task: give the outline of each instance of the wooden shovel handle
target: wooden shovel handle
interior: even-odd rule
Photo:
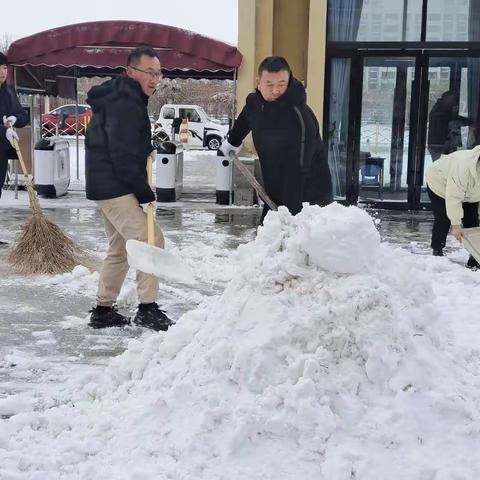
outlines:
[[[154,206],[152,202],[147,205],[147,241],[149,245],[155,245],[155,240],[154,217]],[[153,160],[151,155],[148,155],[147,162],[147,178],[149,186],[152,187],[153,177]]]
[[[231,152],[230,156],[234,164],[246,179],[249,183],[255,190],[260,198],[269,206],[271,210],[275,211],[279,210],[277,206],[269,196],[247,167],[240,161],[238,157],[235,153]]]

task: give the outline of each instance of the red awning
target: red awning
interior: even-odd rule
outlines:
[[[77,24],[53,29],[20,39],[12,43],[8,51],[9,62],[15,66],[15,82],[19,90],[66,96],[61,91],[67,86],[69,77],[95,76],[107,76],[123,73],[128,55],[137,45],[145,44],[157,49],[165,76],[172,78],[177,77],[222,79],[233,78],[233,71],[240,66],[242,56],[236,47],[192,32],[169,26],[151,23],[132,21],[102,21]]]

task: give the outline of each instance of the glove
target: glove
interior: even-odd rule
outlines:
[[[219,150],[222,152],[225,157],[229,157],[231,152],[235,153],[236,154],[240,151],[241,147],[242,146],[236,147],[234,146],[229,143],[227,139],[225,139],[222,143]]]
[[[10,127],[6,129],[6,133],[5,134],[7,139],[14,148],[15,146],[14,138],[17,142],[19,141],[19,137],[18,135],[12,127]]]
[[[154,203],[152,202],[148,203],[144,203],[140,204],[140,206],[143,210],[146,214],[147,212],[149,204],[150,205]],[[155,205],[153,205],[154,209],[155,212]]]
[[[8,116],[8,117],[4,115],[3,118],[3,122],[4,126],[9,127],[13,127],[15,124],[17,120],[17,117],[12,115],[13,116]]]

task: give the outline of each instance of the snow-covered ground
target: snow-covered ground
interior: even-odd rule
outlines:
[[[38,388],[15,392],[0,399],[0,479],[102,479],[241,480],[245,479],[366,480],[472,480],[480,477],[480,343],[479,298],[480,274],[463,268],[466,255],[457,248],[450,259],[416,254],[381,240],[373,219],[363,210],[334,204],[326,208],[308,207],[295,217],[283,210],[269,216],[255,238],[249,229],[239,248],[225,248],[228,237],[208,229],[211,214],[193,213],[199,234],[197,243],[173,245],[198,278],[199,290],[175,287],[173,294],[190,306],[167,333],[139,333],[127,329],[128,349],[105,364],[69,363],[14,345],[0,360],[0,368],[14,370],[19,381],[37,376]],[[38,286],[91,297],[99,275],[79,267],[70,275],[31,280],[32,291]],[[88,335],[87,314],[58,320],[67,335]],[[35,330],[35,345],[56,351],[58,341],[50,329]],[[122,293],[122,306],[135,303],[132,278]]]

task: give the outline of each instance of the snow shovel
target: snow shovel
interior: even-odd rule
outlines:
[[[462,228],[463,236],[462,243],[466,250],[480,263],[480,227],[475,227],[471,228]]]
[[[254,175],[250,171],[240,160],[234,152],[230,152],[230,157],[237,168],[240,172],[246,179],[250,185],[254,188],[258,196],[269,206],[271,210],[276,211],[278,210],[278,207],[268,195],[264,189],[256,179]]]
[[[148,274],[152,274],[161,279],[168,282],[192,285],[196,282],[192,271],[179,257],[161,248],[155,246],[154,209],[153,202],[148,204],[147,209],[147,243],[132,239],[127,240],[126,245],[128,263],[133,268]],[[147,176],[150,187],[152,187],[152,175],[153,163],[152,156],[149,155],[147,161]]]

